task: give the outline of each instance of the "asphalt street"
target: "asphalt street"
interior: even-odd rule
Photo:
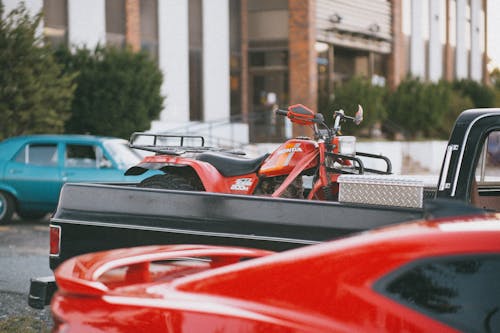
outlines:
[[[29,289],[30,278],[38,276],[48,276],[52,273],[49,267],[48,253],[49,249],[49,221],[47,219],[40,221],[26,221],[16,220],[6,225],[0,225],[0,321],[13,316],[27,315],[41,320],[50,321],[50,313],[48,307],[43,311],[31,309],[27,304]]]

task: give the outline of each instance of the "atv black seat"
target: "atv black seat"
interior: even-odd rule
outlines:
[[[196,157],[196,159],[205,162],[209,163],[215,167],[223,176],[229,177],[247,174],[252,173],[257,171],[259,167],[262,163],[269,155],[269,153],[265,154],[262,156],[252,159],[238,157],[234,157],[234,155],[228,155],[223,153],[205,152],[207,153],[202,153]]]

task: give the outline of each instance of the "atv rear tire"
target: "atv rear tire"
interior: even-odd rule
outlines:
[[[181,175],[169,173],[168,174],[156,175],[145,179],[138,184],[138,187],[148,188],[165,189],[177,190],[190,191],[202,191],[204,190],[203,186],[198,179],[188,178]]]

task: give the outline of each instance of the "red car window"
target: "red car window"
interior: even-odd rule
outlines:
[[[416,262],[402,268],[379,281],[375,286],[376,290],[405,305],[457,329],[467,332],[500,332],[500,255],[475,255],[473,256],[445,257],[434,258]]]

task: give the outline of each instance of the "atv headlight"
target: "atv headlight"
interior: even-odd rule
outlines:
[[[338,137],[339,141],[339,153],[343,155],[354,156],[355,156],[356,152],[356,138],[353,136],[340,136]]]

